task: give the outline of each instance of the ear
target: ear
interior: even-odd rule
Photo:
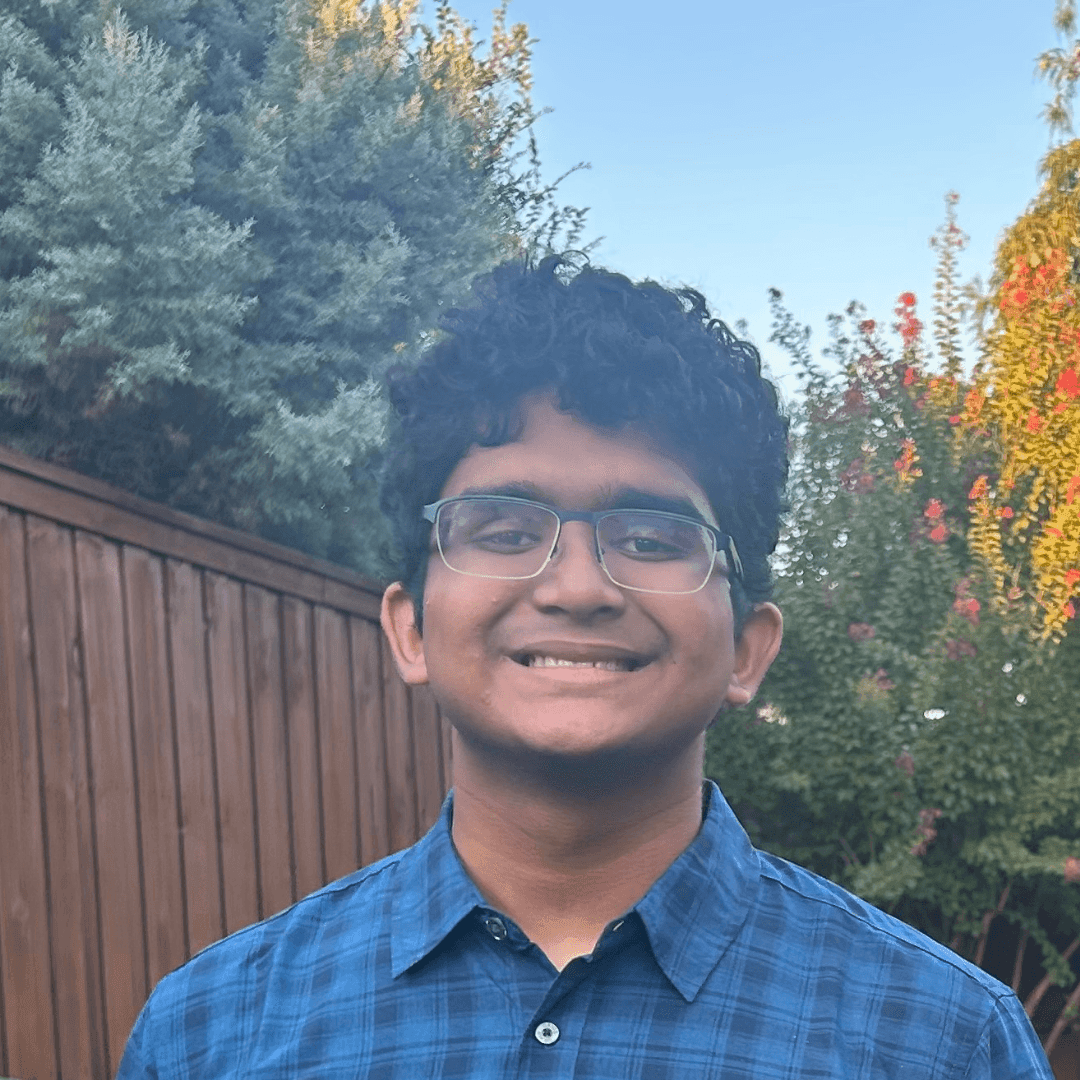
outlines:
[[[782,639],[783,621],[780,610],[771,602],[757,605],[745,622],[741,636],[735,647],[735,663],[725,700],[732,706],[746,705],[753,698],[766,672],[778,653]]]
[[[416,625],[414,600],[400,581],[387,586],[382,599],[380,622],[393,655],[396,666],[404,682],[410,686],[426,684],[428,680],[422,637]]]

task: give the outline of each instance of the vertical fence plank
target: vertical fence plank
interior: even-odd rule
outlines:
[[[441,751],[441,734],[438,708],[433,695],[428,687],[423,686],[410,689],[412,724],[416,766],[418,829],[421,833],[426,832],[438,818],[444,793],[440,763]]]
[[[183,962],[185,955],[184,913],[180,855],[180,834],[169,682],[164,578],[161,561],[141,548],[126,546],[123,550],[128,654],[130,658],[131,700],[139,817],[141,825],[141,858],[146,905],[147,985],[151,990],[159,979]]]
[[[414,843],[418,831],[416,787],[417,783],[410,705],[408,691],[397,671],[388,648],[382,650],[382,672],[386,734],[386,771],[389,800],[389,825],[391,849],[395,851]]]
[[[105,1073],[100,990],[101,976],[89,798],[89,784],[81,665],[78,653],[73,555],[69,531],[31,515],[27,520],[30,601],[39,708],[45,809],[52,967],[59,1032],[59,1056],[57,1076],[69,1080],[89,1074],[96,1077]]]
[[[356,735],[349,670],[349,646],[347,622],[341,614],[320,606],[314,609],[316,683],[321,761],[323,809],[327,880],[334,880],[355,870],[360,864],[360,840],[358,822],[358,789],[356,773]]]
[[[255,855],[255,821],[248,705],[244,652],[242,596],[241,585],[219,574],[204,572],[204,597],[207,621],[207,662],[209,668],[217,768],[226,930],[227,934],[259,920],[258,879]]]
[[[381,628],[356,616],[349,619],[349,635],[355,717],[354,722],[357,735],[357,770],[360,822],[361,864],[367,864],[376,861],[390,853],[387,793],[386,758],[382,692]]]
[[[322,827],[320,812],[318,733],[316,724],[311,611],[309,604],[291,597],[282,597],[282,625],[287,728],[289,744],[290,795],[294,834],[297,895],[301,897],[320,887],[325,881]]]
[[[260,905],[260,917],[265,918],[289,906],[294,901],[291,825],[288,801],[288,757],[282,685],[280,625],[277,595],[259,587],[247,585],[244,589],[246,638],[255,767]]]
[[[0,507],[0,823],[0,975],[4,1013],[5,1046],[0,1049],[0,1068],[6,1075],[48,1078],[58,1074],[49,964],[50,948],[48,924],[37,727],[37,704],[32,677],[32,664],[22,516]]]
[[[107,1071],[111,1074],[118,1065],[125,1041],[147,994],[134,775],[119,549],[116,545],[90,534],[75,532],[75,548],[90,746],[93,809],[96,841],[105,1004],[105,1054]]]
[[[170,660],[180,787],[181,833],[189,952],[193,954],[224,935],[222,907],[212,735],[205,654],[205,626],[199,573],[190,565],[169,558],[166,567]]]

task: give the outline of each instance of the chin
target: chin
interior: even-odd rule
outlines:
[[[478,752],[502,758],[514,771],[535,775],[542,773],[568,776],[579,773],[596,778],[603,773],[621,777],[646,775],[666,760],[681,758],[704,735],[704,724],[680,737],[669,731],[658,737],[654,732],[615,730],[609,721],[577,714],[572,726],[567,726],[565,714],[546,727],[533,716],[528,725],[509,725],[503,728],[501,737],[492,738],[490,732],[461,734]]]

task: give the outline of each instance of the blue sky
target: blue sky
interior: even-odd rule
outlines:
[[[667,5],[628,0],[511,0],[509,20],[526,23],[537,41],[533,62],[535,103],[554,110],[537,125],[542,161],[550,179],[582,159],[592,164],[563,183],[563,201],[591,207],[586,238],[604,237],[592,260],[632,276],[698,287],[725,321],[743,320],[788,397],[799,385],[769,336],[768,287],[778,287],[798,320],[813,326],[812,346],[824,345],[827,314],[859,298],[879,322],[892,321],[896,295],[912,289],[928,322],[935,259],[927,240],[944,217],[944,196],[951,188],[959,193],[959,224],[972,239],[961,260],[961,276],[988,275],[998,237],[1038,191],[1038,165],[1050,144],[1040,111],[1051,94],[1034,73],[1036,55],[1058,43],[1052,26],[1053,0],[910,0],[892,5],[875,0],[774,1],[688,0]],[[492,0],[461,0],[453,6],[485,36],[491,25]]]

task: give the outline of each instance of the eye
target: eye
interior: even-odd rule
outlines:
[[[529,549],[543,540],[539,535],[519,529],[501,529],[477,533],[471,539],[472,544],[481,546],[490,551],[515,552]]]
[[[690,553],[690,547],[680,543],[667,536],[629,534],[614,538],[610,542],[612,547],[621,554],[631,557],[656,560],[686,558]]]
[[[444,550],[462,546],[472,550],[500,554],[513,554],[527,551],[544,542],[557,524],[555,516],[541,507],[524,506],[496,500],[483,500],[477,499],[449,505],[443,523],[445,527],[442,536]]]
[[[665,515],[642,512],[628,512],[609,515],[602,520],[600,534],[603,548],[614,555],[638,562],[666,562],[692,560],[705,552],[705,539],[697,526]]]
[[[628,549],[637,554],[679,554],[678,549],[655,538],[645,537],[628,537],[627,542]]]

